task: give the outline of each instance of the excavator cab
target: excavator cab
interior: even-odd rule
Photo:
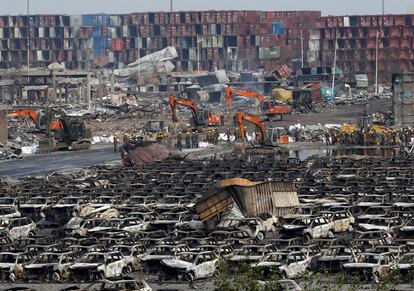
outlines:
[[[281,137],[286,135],[287,134],[285,129],[280,127],[275,127],[277,128],[267,128],[265,138],[265,145],[270,146],[277,146],[281,144]]]

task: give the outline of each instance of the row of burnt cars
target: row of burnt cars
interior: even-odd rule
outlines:
[[[15,183],[2,182],[0,203],[0,267],[2,281],[96,282],[105,279],[116,280],[142,272],[159,281],[175,280],[192,282],[220,275],[219,261],[224,261],[236,267],[245,264],[263,270],[264,280],[276,273],[287,279],[297,279],[307,272],[344,273],[350,281],[356,279],[369,282],[378,281],[397,269],[402,281],[411,281],[414,255],[414,218],[411,210],[414,205],[414,185],[412,161],[400,159],[340,159],[321,159],[303,162],[297,160],[248,162],[235,160],[225,161],[169,161],[156,163],[141,169],[132,169],[100,167],[69,175],[53,174],[40,179],[24,178]],[[194,206],[199,197],[210,190],[215,181],[237,176],[257,181],[273,179],[295,182],[301,206],[295,213],[280,219],[265,213],[249,218],[229,218],[210,229],[197,217]],[[145,280],[123,280],[141,286],[139,290],[150,290]],[[291,280],[282,282],[299,289]]]

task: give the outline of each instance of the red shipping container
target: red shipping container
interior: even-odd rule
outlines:
[[[390,48],[394,48],[396,49],[400,48],[400,38],[396,37],[392,37],[394,38],[391,38],[389,42],[389,46]]]
[[[413,36],[413,28],[408,26],[404,27],[403,28],[403,35],[404,37]]]
[[[120,51],[124,50],[124,43],[123,39],[113,39],[112,42],[112,50],[115,51]]]
[[[409,60],[410,58],[410,54],[408,49],[401,49],[399,52],[399,59],[402,60]]]
[[[401,37],[402,33],[402,27],[400,26],[393,26],[392,28],[391,26],[390,32],[390,36],[393,37]]]
[[[404,37],[402,38],[401,39],[401,48],[406,48],[410,49],[412,46],[412,37]]]
[[[396,15],[394,19],[395,23],[395,25],[405,26],[403,25],[405,25],[406,15]]]

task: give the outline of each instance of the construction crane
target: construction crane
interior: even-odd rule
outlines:
[[[283,115],[292,113],[292,108],[290,105],[282,103],[272,100],[266,100],[264,95],[251,90],[239,89],[233,89],[229,87],[225,87],[225,94],[227,106],[229,110],[232,108],[233,96],[242,96],[246,97],[253,98],[259,101],[263,113],[268,119],[274,120],[276,116],[280,116],[280,120],[283,120]]]
[[[206,126],[204,125],[213,126],[217,126],[221,125],[222,115],[220,114],[213,114],[209,111],[205,109],[200,109],[196,103],[191,100],[187,99],[179,98],[175,98],[172,94],[169,98],[169,103],[171,108],[172,114],[172,118],[173,122],[178,122],[179,120],[177,116],[176,109],[176,105],[181,105],[190,109],[192,113],[192,117],[194,125],[199,126]]]

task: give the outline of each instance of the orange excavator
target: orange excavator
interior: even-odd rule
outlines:
[[[281,144],[280,139],[284,129],[280,128],[266,128],[265,123],[261,120],[260,116],[254,115],[248,113],[244,113],[239,110],[234,116],[234,119],[237,124],[240,136],[245,142],[246,130],[244,126],[244,121],[254,124],[258,130],[260,134],[260,139],[258,139],[259,144],[263,147],[277,147]]]
[[[254,91],[252,91],[245,89],[233,89],[229,87],[225,87],[225,95],[228,109],[230,110],[232,108],[233,100],[234,96],[241,96],[246,97],[253,98],[259,101],[260,104],[263,104],[265,101],[265,96],[261,94]]]
[[[284,114],[292,114],[292,107],[289,105],[277,102],[273,100],[266,100],[264,95],[251,90],[241,89],[233,89],[229,87],[225,87],[225,95],[228,109],[230,110],[232,108],[233,96],[242,96],[256,99],[260,102],[262,111],[266,116],[272,120],[277,116],[280,116],[280,120],[282,120]]]
[[[196,103],[191,100],[187,99],[180,98],[176,98],[172,94],[169,98],[169,103],[171,108],[172,114],[172,118],[173,122],[178,122],[178,119],[176,111],[176,106],[181,105],[186,107],[190,109],[192,113],[192,117],[194,125],[199,126],[206,126],[204,125],[213,126],[220,126],[222,118],[223,118],[221,114],[213,114],[209,111],[204,109],[200,109]]]
[[[45,116],[44,114],[38,111],[30,109],[17,109],[8,112],[7,117],[11,118],[20,117],[30,117],[35,124],[37,129],[46,129],[46,125]],[[63,129],[63,125],[61,120],[57,119],[52,119],[49,126],[49,130],[61,130]]]
[[[30,109],[19,109],[8,112],[7,117],[11,118],[18,117],[30,117],[36,125],[37,131],[45,135],[39,139],[39,144],[38,153],[46,153],[58,150],[67,149],[74,150],[89,149],[91,145],[91,130],[85,127],[85,125],[83,121],[76,117],[67,116],[65,113],[54,110],[47,110],[45,113]]]

